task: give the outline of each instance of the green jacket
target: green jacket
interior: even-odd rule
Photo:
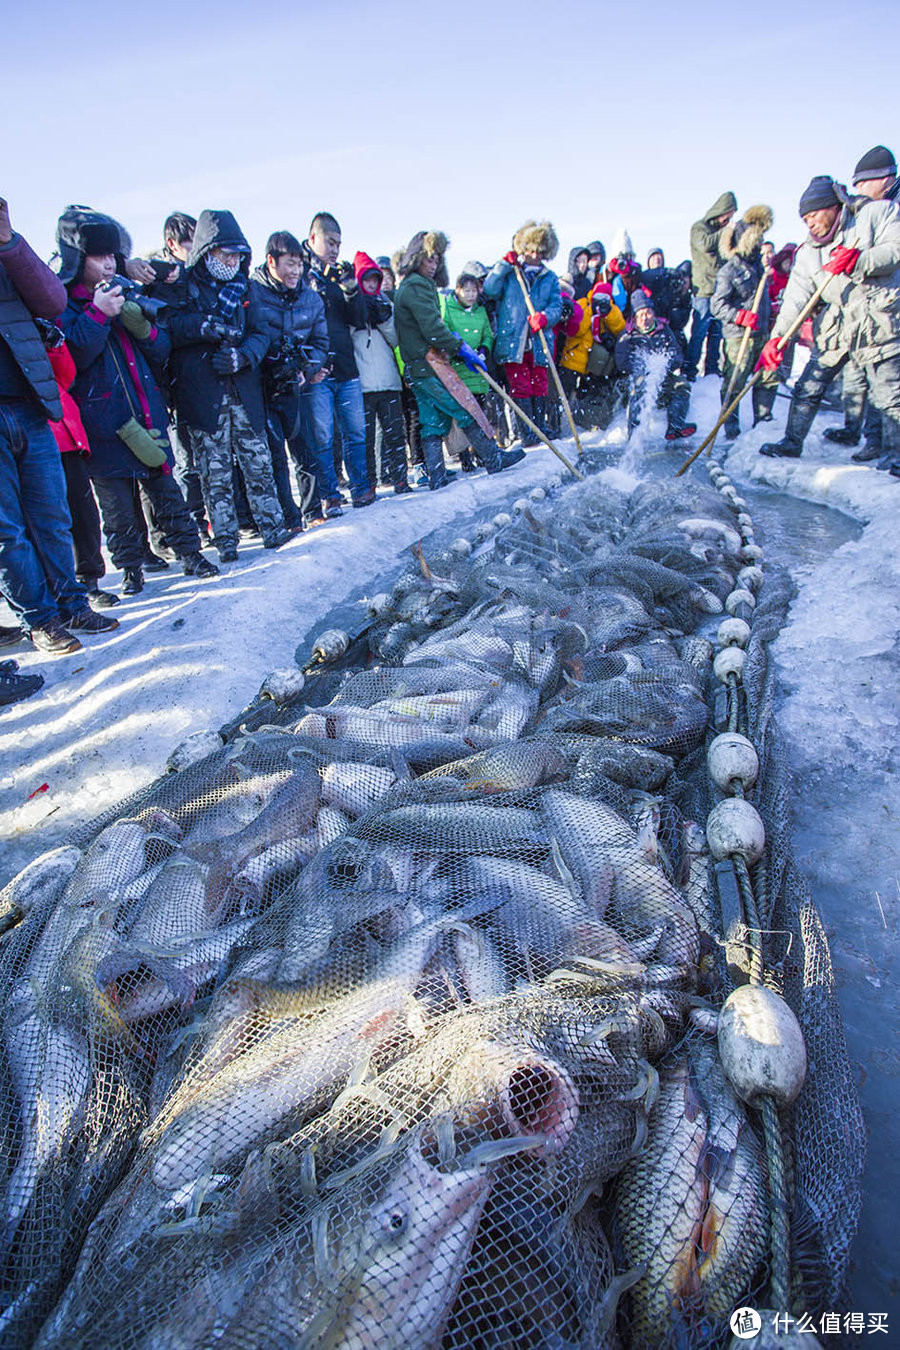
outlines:
[[[439,294],[435,282],[414,271],[404,278],[397,290],[394,305],[394,319],[400,354],[404,364],[404,372],[410,380],[419,379],[434,375],[425,358],[426,351],[433,346],[453,357],[458,353],[462,340],[454,335],[442,319]]]
[[[711,297],[715,288],[717,270],[724,264],[719,251],[719,239],[723,229],[716,223],[722,215],[736,210],[736,197],[728,190],[716,200],[703,217],[692,226],[690,237],[692,265],[692,285],[695,295],[702,297]]]
[[[448,328],[457,333],[474,349],[483,348],[489,351],[492,347],[494,338],[486,308],[478,303],[471,309],[464,308],[455,293],[440,296],[441,314]],[[489,386],[481,374],[470,370],[462,361],[454,360],[453,366],[467,387],[475,393],[487,392]]]

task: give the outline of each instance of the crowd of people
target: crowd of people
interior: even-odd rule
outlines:
[[[806,241],[775,248],[770,207],[756,204],[740,213],[733,192],[723,192],[690,230],[690,259],[670,268],[660,247],[641,264],[624,229],[608,254],[599,239],[570,250],[565,274],[551,269],[559,244],[549,221],[527,221],[492,267],[471,260],[450,285],[445,234],[422,230],[392,257],[357,251],[352,262],[341,260],[342,233],[335,215],[317,212],[303,241],[287,230],[274,231],[253,271],[250,245],[231,211],[175,212],[166,219],[158,253],[134,258],[128,232],[107,213],[73,205],[59,217],[54,265],[45,264],[12,227],[6,201],[0,205],[0,590],[18,622],[0,629],[0,646],[27,640],[44,653],[78,651],[82,635],[108,632],[119,624],[109,610],[144,587],[144,574],[180,562],[186,574],[205,579],[237,559],[241,537],[256,536],[271,550],[345,512],[375,505],[379,485],[398,495],[443,488],[458,471],[500,473],[520,463],[527,448],[561,432],[563,408],[583,427],[606,427],[622,406],[631,435],[651,400],[666,411],[666,441],[689,439],[691,385],[700,372],[721,375],[723,405],[753,376],[753,424],[768,421],[795,342],[807,344],[810,357],[795,384],[784,438],[761,446],[762,455],[799,456],[818,407],[841,373],[846,424],[825,434],[847,447],[866,441],[853,457],[900,475],[900,224],[897,167],[892,152],[878,145],[858,161],[851,191],[831,177],[815,177],[799,199]],[[9,661],[0,664],[0,703],[26,697],[41,685]],[[118,594],[99,588],[106,569],[102,542],[122,577]],[[741,433],[737,406],[724,421],[726,438]]]

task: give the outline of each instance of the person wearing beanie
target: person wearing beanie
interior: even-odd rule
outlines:
[[[28,637],[37,649],[57,655],[80,651],[81,642],[72,629],[93,632],[116,629],[117,620],[91,611],[84,585],[75,577],[70,515],[60,454],[48,424],[63,418],[58,388],[37,321],[51,323],[67,302],[64,285],[12,227],[8,202],[0,197],[0,461],[0,592],[17,619],[17,625],[0,627],[0,644],[6,647]]]
[[[558,240],[550,222],[529,220],[513,235],[512,248],[495,264],[484,283],[484,295],[496,302],[496,359],[503,364],[510,393],[526,414],[541,430],[545,429],[548,388],[548,366],[544,346],[539,337],[540,330],[554,328],[562,316],[562,299],[557,276],[546,265],[558,253]],[[523,427],[523,446],[538,444],[534,433]],[[529,312],[517,273],[524,279],[534,312]]]
[[[647,263],[645,271],[654,271],[665,267],[665,258],[664,251],[660,248],[652,248],[648,254]]]
[[[484,369],[484,360],[461,336],[450,329],[441,317],[438,286],[448,284],[445,256],[449,241],[442,232],[418,231],[398,256],[398,269],[402,278],[396,294],[394,317],[400,354],[407,379],[416,399],[420,425],[420,445],[430,490],[440,489],[452,481],[443,459],[442,441],[454,419],[467,436],[476,455],[490,474],[497,473],[519,462],[525,456],[521,450],[501,451],[495,439],[490,438],[438,377],[426,357],[431,348],[452,358],[458,357],[471,369]]]
[[[71,390],[80,412],[91,451],[88,470],[101,512],[104,533],[114,564],[123,571],[122,595],[138,594],[142,589],[146,547],[137,488],[145,492],[162,533],[189,575],[216,576],[217,568],[202,557],[198,532],[173,473],[174,457],[167,434],[168,410],[160,386],[164,364],[170,353],[170,335],[130,297],[126,299],[117,280],[117,233],[106,223],[88,223],[81,226],[79,245],[81,251],[76,271],[67,284],[68,301],[60,322],[77,371]]]
[[[734,192],[726,191],[717,198],[701,219],[695,222],[691,229],[690,240],[692,266],[693,316],[687,356],[686,375],[692,381],[696,378],[704,339],[707,345],[705,368],[706,374],[717,373],[720,330],[711,313],[711,299],[715,286],[716,275],[722,263],[719,247],[721,233],[737,212],[737,204]]]
[[[259,366],[269,349],[269,335],[256,292],[249,285],[250,247],[233,214],[226,210],[202,210],[183,275],[172,289],[175,293],[167,318],[172,345],[170,362],[171,382],[180,435],[189,438],[216,547],[223,563],[238,560],[239,525],[234,490],[234,466],[240,467],[252,516],[267,548],[277,549],[292,539],[279,504],[266,432],[266,412]]]
[[[660,374],[656,406],[667,410],[666,441],[673,441],[691,437],[696,431],[696,424],[686,422],[690,398],[690,386],[683,372],[684,353],[682,347],[665,322],[656,316],[651,295],[640,287],[631,296],[632,320],[630,326],[617,340],[615,351],[616,366],[628,379],[627,406],[627,425],[629,438],[640,422],[652,385]]]
[[[759,369],[778,371],[785,354],[776,347],[823,282],[827,282],[814,326],[815,345],[809,360],[794,388],[784,440],[762,445],[759,453],[774,457],[799,457],[813,420],[830,383],[849,365],[866,385],[869,399],[882,415],[882,455],[877,466],[900,478],[900,314],[895,300],[900,284],[900,215],[892,203],[872,200],[860,207],[854,202],[845,203],[832,178],[822,175],[813,178],[800,197],[800,212],[810,233],[798,250],[775,325],[756,365]]]
[[[717,273],[715,290],[711,299],[711,314],[722,324],[724,360],[721,394],[723,404],[729,390],[744,343],[744,334],[749,330],[750,335],[736,379],[735,390],[748,378],[761,352],[770,327],[770,304],[761,252],[764,235],[772,227],[773,215],[771,207],[761,205],[748,208],[740,221],[730,223],[721,233],[719,248],[725,262]],[[777,374],[768,374],[753,386],[753,424],[771,420],[778,382]],[[738,407],[725,423],[725,437],[733,441],[740,433],[740,412]],[[759,302],[754,313],[754,300],[762,282]]]
[[[359,250],[353,258],[354,271],[366,308],[366,327],[353,329],[352,338],[364,401],[367,471],[370,482],[392,487],[396,496],[412,492],[407,476],[406,435],[401,392],[402,382],[394,351],[397,341],[391,302],[382,295],[383,272],[378,262]],[[381,430],[380,473],[376,455],[377,429]]]
[[[886,200],[897,201],[900,196],[900,180],[898,176],[896,159],[893,153],[884,146],[878,145],[866,153],[855,166],[853,177],[853,185],[862,196],[875,201]]]

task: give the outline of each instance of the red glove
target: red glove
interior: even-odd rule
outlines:
[[[779,339],[770,338],[765,344],[755,367],[755,371],[764,370],[778,370],[784,359],[784,349],[778,350]]]
[[[505,254],[503,260],[510,264],[511,266],[515,267],[519,265],[519,257],[515,250],[511,250]]]
[[[545,313],[540,311],[529,315],[528,320],[529,327],[535,333],[547,326],[547,317]]]
[[[834,275],[851,274],[862,252],[858,249],[838,246],[832,251],[830,259],[824,266],[824,270]]]
[[[736,325],[755,331],[757,330],[759,321],[757,314],[742,308],[738,310],[735,320]]]

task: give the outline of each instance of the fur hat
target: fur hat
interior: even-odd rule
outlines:
[[[720,238],[720,251],[723,257],[728,258],[737,255],[748,259],[759,249],[767,232],[771,229],[774,218],[772,209],[764,204],[748,207],[739,221],[733,221],[724,229]]]
[[[463,272],[481,282],[487,277],[489,269],[482,263],[476,260],[470,260],[464,265]]]
[[[551,260],[556,256],[559,246],[557,236],[550,221],[541,221],[529,220],[514,234],[512,242],[513,249],[519,254],[533,254],[545,261]]]
[[[57,251],[53,260],[60,280],[67,285],[81,275],[84,257],[90,253],[97,255],[115,252],[117,272],[124,271],[125,261],[131,254],[131,239],[123,227],[109,215],[81,205],[69,205],[59,218],[56,235]]]
[[[395,256],[396,265],[394,269],[402,278],[416,271],[423,259],[436,256],[440,261],[434,277],[435,284],[440,287],[449,285],[447,269],[444,259],[449,243],[448,237],[440,231],[418,231],[413,237],[408,245]]]

